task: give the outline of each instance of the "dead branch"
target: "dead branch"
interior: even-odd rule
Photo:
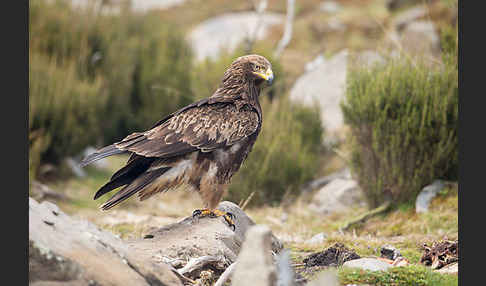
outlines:
[[[295,0],[288,0],[287,3],[287,13],[285,26],[283,35],[277,46],[277,47],[274,53],[274,57],[276,58],[280,57],[280,55],[285,48],[289,43],[291,39],[292,35],[292,31],[294,15]]]
[[[234,271],[236,264],[236,262],[234,262],[224,271],[214,285],[215,286],[221,286],[230,278]]]
[[[357,217],[348,222],[342,227],[341,226],[340,231],[346,230],[353,226],[364,222],[370,218],[385,212],[390,208],[391,204],[390,202],[387,202],[372,210],[360,215]]]

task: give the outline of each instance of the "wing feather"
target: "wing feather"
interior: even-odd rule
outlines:
[[[133,133],[114,145],[119,149],[147,157],[171,157],[188,153],[197,150],[208,152],[220,147],[232,145],[257,131],[260,126],[260,122],[258,114],[255,110],[250,109],[244,110],[238,110],[236,106],[230,103],[219,103],[215,104],[207,104],[187,109],[174,115],[159,125],[143,133]]]

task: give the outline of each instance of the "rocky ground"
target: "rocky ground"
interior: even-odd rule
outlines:
[[[346,223],[368,210],[363,204],[361,191],[346,169],[309,183],[298,200],[288,206],[242,209],[231,202],[222,202],[219,208],[236,214],[236,232],[232,231],[222,218],[193,219],[191,213],[202,205],[198,196],[180,189],[143,202],[131,200],[110,212],[101,212],[97,208],[102,202],[92,201],[93,186],[100,185],[125,158],[109,158],[102,168],[92,167],[86,169],[86,177],[46,186],[37,184],[32,190],[29,204],[30,270],[29,279],[33,285],[55,285],[60,281],[69,285],[119,285],[116,279],[133,281],[131,285],[239,285],[240,277],[253,277],[253,285],[276,285],[275,281],[285,280],[286,285],[323,285],[323,281],[335,281],[328,285],[368,284],[373,279],[388,279],[387,275],[403,276],[405,286],[409,277],[418,277],[426,282],[418,285],[457,285],[458,262],[457,243],[458,234],[457,199],[457,185],[439,181],[425,188],[418,200],[416,209],[409,207],[378,215],[344,230]],[[117,278],[110,278],[117,273],[125,273]],[[364,274],[353,269],[368,270]],[[248,275],[249,271],[263,276]],[[429,280],[440,284],[429,284]]]
[[[29,204],[29,280],[32,285],[172,285],[389,285],[393,280],[396,285],[457,285],[458,193],[457,184],[437,181],[423,189],[414,207],[404,206],[390,212],[382,212],[360,221],[367,213],[362,194],[339,154],[329,159],[323,175],[304,186],[300,198],[290,204],[247,210],[229,202],[221,203],[220,208],[229,208],[237,215],[236,232],[231,231],[222,219],[191,219],[192,211],[202,206],[198,196],[180,189],[140,203],[133,199],[108,212],[100,212],[97,208],[103,201],[92,201],[94,193],[126,160],[124,156],[105,159],[96,166],[72,170],[78,176],[66,181],[44,184],[32,183]],[[334,146],[343,139],[346,133],[338,103],[344,97],[344,84],[349,65],[378,63],[403,53],[425,55],[433,63],[440,62],[440,28],[457,22],[457,8],[445,1],[431,1],[427,7],[420,1],[391,0],[335,1],[302,0],[297,7],[291,42],[281,55],[282,65],[286,74],[292,100],[322,107],[322,123],[328,132],[326,140]],[[189,0],[185,1],[149,1],[140,7],[141,12],[156,7],[160,16],[179,25],[187,34],[191,44],[198,48],[197,58],[216,57],[222,52],[244,42],[248,35],[254,35],[260,45],[274,47],[282,36],[286,9],[284,1],[269,1],[263,18],[259,17],[250,1]]]

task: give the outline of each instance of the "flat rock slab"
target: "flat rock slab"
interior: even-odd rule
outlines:
[[[197,60],[200,61],[208,57],[213,59],[217,58],[222,51],[232,52],[240,44],[247,38],[251,38],[255,37],[258,40],[262,39],[267,35],[269,27],[283,23],[284,16],[276,13],[263,13],[260,15],[255,12],[242,12],[240,13],[229,13],[209,19],[201,23],[191,31],[188,40],[192,47]]]
[[[361,259],[356,259],[347,261],[342,265],[345,267],[359,268],[361,269],[373,271],[385,271],[389,268],[394,266],[386,262],[379,259],[373,258],[359,258]]]
[[[103,231],[88,221],[74,219],[65,214],[55,205],[46,201],[41,204],[29,197],[29,282],[34,285],[55,285],[59,283],[65,285],[182,285],[180,279],[171,271],[169,266],[163,263],[156,264],[150,261],[142,260],[140,255],[135,250],[131,249],[119,238],[109,232]]]
[[[236,204],[226,201],[219,203],[218,209],[223,211],[230,212],[234,215],[235,231],[230,228],[223,217],[213,218],[208,217],[196,218],[188,217],[177,223],[171,224],[152,231],[146,234],[143,239],[132,240],[128,242],[131,249],[135,249],[142,254],[143,259],[154,261],[155,263],[162,262],[167,262],[179,269],[187,265],[189,261],[200,259],[208,263],[207,267],[218,270],[222,271],[236,260],[245,239],[245,235],[248,229],[255,224]],[[283,248],[281,243],[272,233],[271,237],[272,245],[272,251],[278,253]],[[198,272],[207,266],[203,265],[198,268]],[[195,277],[199,273],[195,273],[190,277]]]

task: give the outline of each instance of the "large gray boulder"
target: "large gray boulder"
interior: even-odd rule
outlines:
[[[445,184],[444,182],[440,180],[436,180],[431,184],[423,188],[422,190],[419,194],[416,199],[415,207],[416,213],[424,213],[428,212],[430,203],[435,196],[443,189],[445,188]]]
[[[264,38],[268,34],[269,28],[283,23],[284,16],[279,14],[269,12],[260,14],[253,12],[242,12],[238,13],[230,13],[211,18],[201,23],[192,30],[188,36],[188,40],[195,54],[197,60],[200,61],[207,58],[216,59],[222,51],[233,52],[241,42],[248,38],[259,40]]]
[[[320,56],[317,57],[317,64],[310,65],[307,72],[298,78],[290,91],[290,100],[309,106],[319,106],[321,113],[321,121],[326,131],[329,135],[339,129],[343,126],[343,116],[340,107],[340,102],[344,99],[347,68],[348,52],[345,50],[338,53],[329,59],[325,59]]]
[[[138,253],[126,245],[122,240],[111,233],[101,230],[93,224],[87,221],[74,219],[65,214],[55,205],[46,201],[41,204],[29,197],[29,283],[33,285],[71,285],[183,285],[180,280],[165,263],[155,263],[142,259]]]
[[[235,216],[234,220],[236,228],[234,232],[222,217],[216,218],[203,217],[199,218],[189,217],[179,222],[165,226],[147,233],[143,239],[131,240],[127,242],[130,247],[138,251],[142,259],[155,262],[166,262],[177,268],[180,274],[196,279],[200,276],[201,271],[209,269],[216,269],[222,272],[237,259],[247,231],[256,223],[246,215],[244,211],[235,204],[228,201],[224,201],[219,204],[218,209],[231,213]],[[271,233],[271,248],[274,253],[279,253],[283,246],[281,242]]]
[[[237,259],[248,229],[255,224],[238,206],[230,202],[221,202],[217,209],[230,212],[234,215],[235,231],[231,229],[223,218],[198,218],[188,217],[179,222],[147,232],[143,238],[123,240],[109,232],[103,231],[90,222],[71,218],[60,210],[57,206],[49,202],[38,203],[30,197],[29,204],[29,281],[36,284],[61,282],[65,285],[129,285],[182,285],[182,281],[199,280],[209,273],[214,273],[214,279]],[[278,253],[282,248],[282,243],[270,233],[271,252]]]
[[[439,61],[441,54],[440,37],[433,22],[421,20],[419,20],[408,23],[404,21],[398,25],[395,25],[387,34],[385,38],[386,45],[394,49],[397,56],[399,56],[403,53],[414,58],[426,59],[426,63],[433,63]]]
[[[346,261],[343,265],[343,267],[358,268],[365,270],[376,271],[385,271],[389,268],[394,266],[382,260],[375,258],[359,258],[361,259],[357,259]]]
[[[362,191],[355,180],[339,178],[332,181],[320,189],[313,197],[310,205],[309,206],[310,209],[323,215],[329,215],[335,213],[341,213],[357,206],[365,206],[365,200]]]

